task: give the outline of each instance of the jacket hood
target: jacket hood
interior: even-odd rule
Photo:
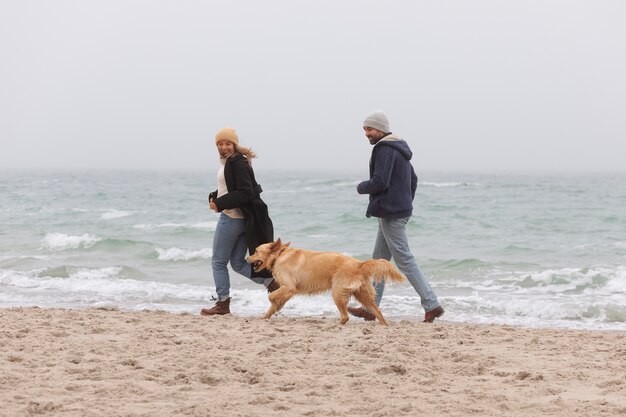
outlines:
[[[407,160],[411,160],[413,154],[408,145],[405,141],[398,136],[394,134],[389,134],[391,135],[386,136],[377,142],[375,146],[389,146],[399,151]]]

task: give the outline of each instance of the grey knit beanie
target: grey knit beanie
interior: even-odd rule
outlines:
[[[389,122],[384,112],[380,111],[376,111],[371,114],[367,116],[363,123],[363,127],[368,127],[376,129],[384,133],[389,133],[390,129]]]

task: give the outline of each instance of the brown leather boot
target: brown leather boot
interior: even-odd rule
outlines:
[[[204,316],[217,315],[223,315],[230,314],[229,306],[230,302],[230,298],[223,301],[217,301],[215,305],[211,308],[203,308],[200,313],[200,314]]]
[[[445,312],[445,310],[440,306],[439,306],[434,309],[425,313],[425,317],[423,321],[429,323],[433,323],[435,319],[441,317]]]
[[[274,292],[275,291],[280,288],[280,286],[278,282],[274,279],[273,279],[269,285],[268,284],[267,289],[268,293]]]

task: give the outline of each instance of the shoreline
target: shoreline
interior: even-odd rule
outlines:
[[[530,325],[519,322],[493,321],[486,320],[482,322],[476,321],[448,320],[455,312],[447,309],[444,316],[435,320],[435,324],[444,323],[452,325],[485,326],[498,326],[524,329],[605,332],[626,332],[626,327],[619,328],[603,323],[582,323],[575,321],[568,322],[562,321],[554,323],[545,322],[535,323],[532,317],[527,318],[526,322],[534,322]],[[69,306],[47,305],[40,306],[36,305],[0,305],[0,310],[21,309],[62,310],[74,311],[89,310],[100,310],[127,313],[147,312],[152,313],[161,313],[179,316],[193,315],[199,315],[200,309],[211,306],[214,301],[207,301],[206,303],[198,304],[192,309],[187,308],[179,310],[163,308],[138,308],[114,306],[93,306],[87,305]],[[322,319],[326,320],[339,319],[339,313],[333,303],[329,312],[312,315],[304,314],[294,314],[286,308],[275,314],[272,318],[299,319]],[[391,323],[398,322],[421,323],[423,319],[423,309],[413,314],[402,314],[395,315],[387,313],[383,310],[385,318]],[[261,318],[266,313],[266,308],[255,311],[236,311],[234,306],[231,310],[231,315],[243,319]],[[363,320],[350,315],[350,321],[357,322]],[[295,305],[291,299],[289,306]],[[352,303],[351,306],[358,306],[358,303]],[[620,327],[621,322],[617,322]]]
[[[0,308],[1,329],[0,416],[35,415],[84,416],[144,416],[199,415],[248,416],[410,416],[426,413],[432,415],[582,416],[626,414],[626,333],[614,330],[584,330],[523,327],[485,324],[463,324],[437,320],[433,325],[411,320],[390,320],[390,327],[353,318],[343,327],[336,317],[274,317],[270,319],[235,316],[204,317],[188,313],[177,314],[160,311],[124,311],[106,308],[97,309],[19,308]]]

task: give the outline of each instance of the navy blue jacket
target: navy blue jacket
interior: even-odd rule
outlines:
[[[361,182],[357,187],[358,194],[370,194],[370,199],[366,214],[367,217],[398,218],[411,217],[413,207],[412,202],[414,198],[418,180],[410,161],[412,157],[412,152],[405,141],[394,135],[389,135],[378,142],[373,148],[370,163],[370,180]]]

